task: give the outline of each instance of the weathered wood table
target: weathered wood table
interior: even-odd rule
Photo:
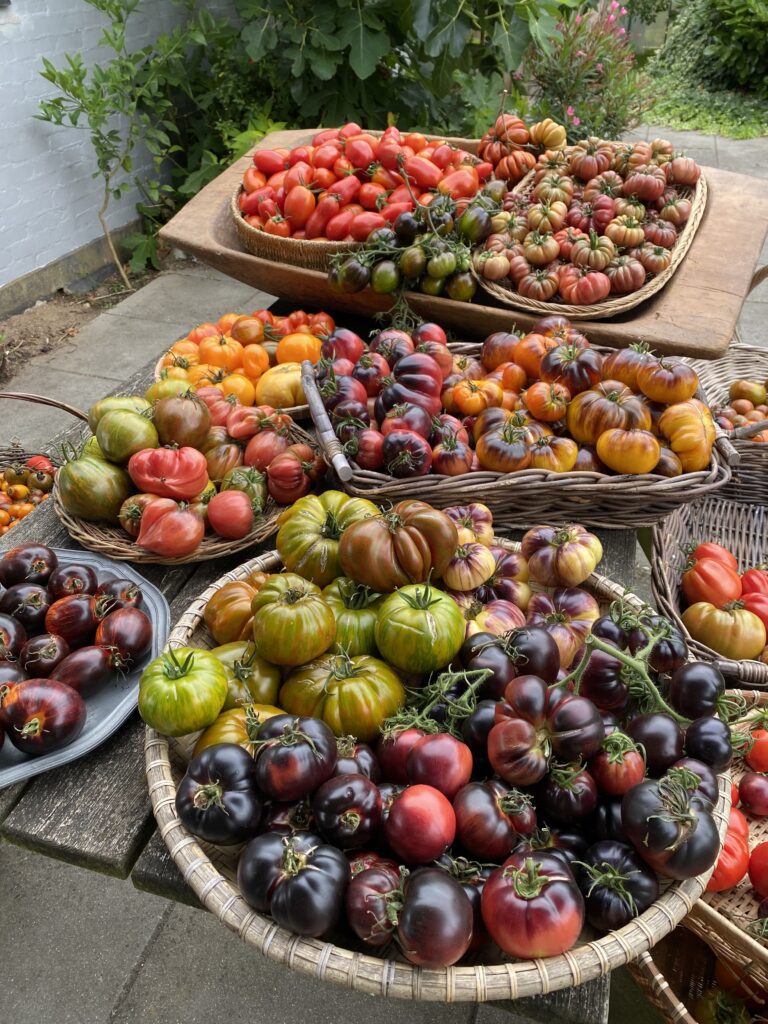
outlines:
[[[125,879],[130,877],[136,888],[197,907],[197,899],[181,877],[156,829],[144,777],[144,727],[137,713],[98,750],[71,764],[0,791],[0,836],[7,841],[77,866]],[[502,1005],[524,1019],[559,1024],[606,1024],[611,979],[606,977],[573,989]],[[210,583],[240,562],[270,547],[269,543],[262,548],[216,561],[181,567],[141,566],[135,567],[163,592],[170,605],[172,623]],[[47,501],[0,542],[0,550],[26,542],[38,542],[61,548],[77,548]],[[601,571],[627,586],[632,586],[635,548],[635,532],[619,530],[601,532],[605,553]],[[121,386],[115,393],[143,393],[153,379],[154,361]],[[47,449],[56,452],[64,441],[77,441],[86,429],[79,423],[52,440]]]

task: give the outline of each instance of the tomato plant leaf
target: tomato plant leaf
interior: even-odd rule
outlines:
[[[351,14],[349,22],[340,32],[339,38],[344,48],[349,48],[348,62],[357,77],[362,80],[366,79],[374,73],[379,61],[391,50],[389,37],[383,29],[371,27],[367,22],[369,18],[363,15],[362,9],[358,6]]]

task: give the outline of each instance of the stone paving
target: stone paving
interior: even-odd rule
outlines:
[[[287,1024],[308,1019],[339,1024],[438,1024],[500,1024],[515,1017],[493,1006],[450,1007],[382,1000],[339,989],[294,974],[258,956],[208,915],[134,890],[130,883],[103,877],[0,843],[0,877],[3,881],[3,898],[0,902],[0,960],[6,967],[0,988],[0,1021],[16,1024],[224,1024]],[[147,362],[194,324],[228,310],[247,311],[270,303],[271,297],[191,262],[183,262],[89,324],[66,347],[30,360],[13,382],[14,390],[54,395],[84,409]],[[768,138],[740,142],[696,133],[673,133],[659,126],[645,126],[630,136],[647,139],[662,134],[702,163],[742,172],[747,159],[750,173],[768,180]],[[68,416],[35,406],[15,402],[5,421],[29,448],[42,443],[68,423]],[[653,1024],[657,1019],[623,971],[613,975],[612,1022]],[[767,344],[768,281],[749,296],[740,323],[741,338],[750,344]],[[640,562],[636,584],[641,591],[647,586],[647,563]],[[760,261],[768,262],[768,245]]]

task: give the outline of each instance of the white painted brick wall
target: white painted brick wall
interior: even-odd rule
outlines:
[[[99,12],[82,0],[11,0],[11,6],[0,9],[0,286],[48,264],[100,236],[100,226],[95,213],[101,201],[100,180],[91,176],[96,167],[87,132],[65,127],[56,127],[34,119],[40,99],[55,95],[56,90],[39,75],[44,56],[60,67],[66,52],[81,52],[89,64],[107,55],[96,45],[105,22]],[[181,21],[183,11],[168,0],[147,0],[131,18],[131,43],[140,47]],[[108,223],[114,229],[134,220],[137,190],[132,190],[109,208]],[[213,14],[231,9],[228,0],[213,0]],[[149,171],[152,162],[144,154],[144,164]]]

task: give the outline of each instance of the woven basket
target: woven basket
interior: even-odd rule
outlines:
[[[12,438],[9,446],[0,447],[0,470],[19,464],[25,463],[27,459],[40,454],[40,452],[27,450],[23,448],[18,438]],[[58,464],[56,459],[46,455],[56,466]]]
[[[430,473],[421,477],[397,479],[382,472],[363,470],[350,463],[334,433],[317,387],[312,364],[306,361],[302,365],[302,383],[323,454],[347,493],[381,503],[413,498],[425,501],[439,508],[465,503],[470,492],[474,501],[483,502],[492,510],[497,529],[505,530],[528,527],[541,523],[579,522],[604,529],[623,529],[649,526],[663,519],[683,504],[696,501],[720,489],[732,477],[729,462],[735,455],[724,432],[720,430],[709,467],[705,470],[670,478],[654,474],[632,475],[610,475],[588,472],[558,473],[529,469],[507,474],[483,471],[453,477]],[[474,342],[449,347],[464,354],[479,356],[482,347]]]
[[[755,660],[729,661],[704,644],[691,638],[684,626],[681,617],[684,605],[680,587],[681,577],[686,560],[684,549],[688,545],[711,540],[722,544],[733,552],[741,571],[765,561],[768,550],[768,507],[721,500],[719,496],[682,507],[653,529],[652,568],[652,589],[659,611],[674,622],[686,637],[689,646],[698,658],[708,661],[717,661],[721,671],[730,679],[752,687],[768,687],[768,665]]]
[[[378,958],[373,954],[290,933],[248,907],[235,886],[236,855],[200,842],[185,831],[175,809],[176,786],[195,737],[173,742],[149,728],[146,732],[145,753],[149,791],[158,827],[175,863],[202,903],[228,927],[264,955],[300,972],[374,995],[440,1002],[478,1002],[538,995],[584,983],[636,958],[676,926],[697,900],[710,874],[670,885],[654,905],[627,926],[600,939],[578,945],[565,954],[547,959],[434,969],[419,968],[401,960]],[[169,646],[188,645],[209,649],[214,643],[202,621],[206,603],[226,581],[242,578],[255,569],[276,573],[282,567],[276,552],[270,552],[224,575],[188,607],[169,637]],[[584,584],[605,607],[618,598],[637,611],[645,607],[639,598],[594,572]],[[716,814],[722,838],[726,827],[730,801],[730,780],[722,774]],[[519,545],[503,542],[511,550],[519,550]]]
[[[717,955],[736,965],[763,990],[768,989],[768,944],[753,937],[744,928],[756,919],[760,898],[756,895],[747,876],[736,888],[722,893],[706,893],[695,904],[690,915],[684,921],[685,926],[707,943]],[[750,712],[768,707],[768,693],[745,690],[729,692],[740,693],[747,702],[747,713],[735,726],[736,732],[747,733],[750,727]],[[745,811],[749,824],[749,850],[768,840],[768,819],[753,816]],[[731,768],[732,779],[737,782],[745,772],[751,770],[741,758],[736,758]]]
[[[731,346],[723,357],[715,361],[699,360],[688,360],[698,373],[701,384],[713,409],[729,405],[728,389],[732,381],[742,378],[764,381],[768,378],[768,349],[740,344]],[[734,471],[733,478],[723,489],[721,496],[735,501],[760,504],[768,503],[768,444],[750,441],[744,436],[746,427],[729,433],[729,438],[741,457],[738,469]],[[753,278],[753,286],[768,276],[768,265]]]
[[[627,966],[633,979],[648,1000],[664,1020],[672,1024],[698,1024],[689,1009],[701,994],[712,986],[714,974],[714,959],[711,949],[688,930],[679,927],[655,947],[652,956],[648,951]]]
[[[644,302],[664,287],[674,274],[690,248],[706,207],[707,193],[706,180],[702,174],[693,188],[684,187],[680,189],[681,194],[692,201],[690,217],[679,234],[672,251],[670,266],[660,274],[649,276],[643,286],[631,294],[605,299],[593,305],[573,305],[553,300],[545,302],[530,299],[522,296],[510,286],[488,281],[473,271],[477,280],[483,289],[504,305],[540,315],[560,314],[574,320],[606,319],[623,313]],[[514,188],[514,192],[527,195],[534,189],[535,168]]]

